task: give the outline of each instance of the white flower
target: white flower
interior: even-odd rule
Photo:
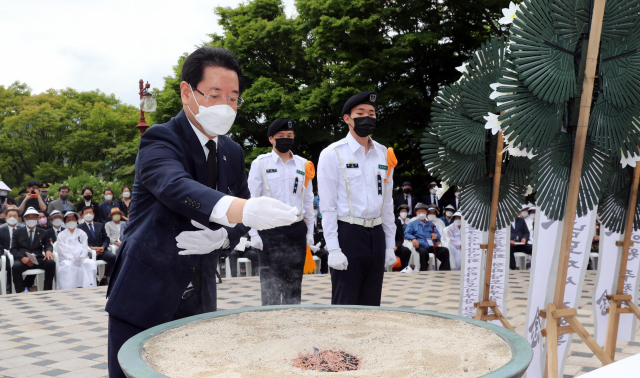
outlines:
[[[490,84],[490,86],[493,91],[490,95],[489,98],[493,100],[502,95],[504,94],[497,91],[498,87],[503,86],[503,84],[497,83],[492,83],[494,84]]]
[[[510,8],[503,8],[502,10],[504,17],[499,20],[499,24],[503,25],[507,25],[512,23],[516,16],[516,12],[518,8],[519,7],[512,2],[510,2],[509,7]]]
[[[533,187],[531,185],[527,185],[527,189],[524,195],[527,196],[528,196],[533,193]]]
[[[441,199],[442,197],[449,188],[449,186],[447,182],[442,182],[442,187],[437,189],[436,191],[436,195],[438,199]]]
[[[501,126],[501,121],[498,120],[498,115],[494,114],[495,113],[488,112],[488,116],[484,116],[483,118],[487,121],[485,124],[484,128],[486,129],[490,129],[493,135],[496,135],[499,130],[501,129],[500,124]]]
[[[464,73],[468,73],[467,66],[468,66],[468,62],[466,62],[462,64],[462,65],[455,68],[458,71],[464,74]]]
[[[520,149],[519,146],[515,146],[512,144],[514,143],[509,140],[510,135],[504,135],[504,141],[506,145],[505,149],[504,148],[503,152],[506,150],[512,157],[526,157],[530,159],[536,156],[532,151],[528,151],[527,149]]]
[[[640,160],[640,156],[636,155],[638,154],[634,154],[634,155],[629,157],[625,157],[625,153],[621,151],[621,160],[620,162],[622,166],[623,169],[627,166],[636,167],[636,162]]]

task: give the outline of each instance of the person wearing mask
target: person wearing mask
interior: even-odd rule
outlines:
[[[0,248],[3,248],[0,251],[0,255],[4,253],[4,251],[11,251],[11,246],[15,232],[19,227],[19,213],[16,205],[4,210],[3,213],[6,220],[4,227],[0,227]],[[11,269],[7,269],[7,280],[6,285],[8,292],[11,292]],[[8,267],[8,261],[7,264]]]
[[[519,216],[515,218],[511,225],[510,255],[510,269],[513,270],[517,269],[514,253],[517,252],[523,252],[531,256],[532,252],[532,245],[527,243],[530,237],[530,233],[525,220],[529,215],[529,205],[522,205],[521,211]]]
[[[47,212],[50,214],[57,210],[59,212],[63,214],[68,211],[72,211],[75,208],[73,203],[68,200],[70,194],[70,190],[68,186],[63,185],[58,188],[58,194],[59,198],[50,202],[47,208]]]
[[[262,231],[250,230],[252,248],[262,251],[259,253],[262,306],[271,305],[299,304],[301,300],[301,286],[307,246],[314,246],[313,227],[314,222],[312,177],[306,176],[311,172],[315,173],[311,163],[306,159],[292,153],[295,135],[293,121],[286,118],[278,118],[269,125],[266,136],[273,147],[272,152],[258,156],[252,163],[248,177],[248,185],[252,198],[267,196],[278,200],[297,209],[297,221],[292,225]],[[311,164],[311,171],[306,167]]]
[[[56,269],[54,257],[51,251],[46,249],[46,232],[37,226],[39,213],[36,209],[30,207],[25,212],[24,217],[26,227],[18,228],[14,233],[11,248],[11,253],[14,259],[14,263],[12,267],[12,273],[14,285],[17,292],[27,291],[33,284],[35,276],[31,275],[23,280],[22,273],[27,270],[37,268],[45,271],[44,290],[52,290],[52,284]],[[37,265],[28,257],[28,253],[34,255],[37,262]]]
[[[405,181],[402,185],[402,189],[403,193],[397,196],[394,201],[394,207],[397,208],[401,205],[406,205],[408,208],[408,217],[412,217],[413,213],[411,209],[418,203],[417,197],[411,194],[412,189],[412,185],[409,181]]]
[[[109,243],[118,247],[121,245],[120,235],[121,233],[121,225],[124,214],[119,208],[113,207],[108,217],[112,220],[105,224],[105,228]]]
[[[460,210],[460,189],[456,187],[454,191],[454,198],[451,204],[452,204],[455,210],[458,211]]]
[[[52,227],[49,223],[48,215],[45,211],[40,211],[39,213],[38,222],[38,226],[42,229],[46,231],[47,231]]]
[[[48,205],[54,200],[48,196],[50,187],[50,185],[46,183],[42,183],[39,188],[40,190],[40,194],[46,207],[44,211],[48,210]]]
[[[398,207],[398,213],[399,215],[397,219],[402,227],[403,232],[406,227],[406,225],[410,222],[408,205],[404,204],[403,204]]]
[[[18,204],[18,209],[21,214],[25,213],[25,210],[31,207],[39,211],[46,211],[47,209],[40,192],[40,183],[36,180],[30,180],[27,185],[27,192],[24,196],[19,199]]]
[[[116,256],[108,249],[110,241],[105,228],[104,224],[95,220],[94,208],[90,207],[85,207],[83,211],[85,222],[77,227],[85,232],[88,238],[88,244],[90,248],[96,251],[96,259],[105,261],[107,263],[105,269],[105,276],[99,285],[107,284],[112,271]]]
[[[126,221],[125,222],[129,221],[129,211],[131,204],[131,195],[132,193],[130,188],[126,186],[125,185],[122,189],[121,195],[121,199],[117,201],[118,208],[123,212],[122,220]]]
[[[136,199],[132,202],[124,238],[107,292],[108,298],[106,310],[109,314],[108,349],[109,378],[125,377],[118,363],[117,354],[124,342],[139,332],[169,321],[216,310],[216,268],[219,261],[216,251],[226,245],[232,249],[238,244],[240,237],[253,228],[259,231],[293,224],[297,218],[296,209],[270,197],[249,198],[244,154],[241,146],[225,135],[233,125],[238,107],[242,105],[243,77],[239,61],[230,51],[218,47],[204,46],[190,54],[182,64],[180,93],[183,109],[165,124],[156,124],[147,130],[141,138],[135,169]]]
[[[456,210],[453,205],[447,205],[444,210],[445,210],[445,215],[439,218],[443,221],[445,227],[448,227],[453,221],[452,217]]]
[[[108,188],[104,190],[103,195],[104,201],[99,204],[100,218],[102,222],[106,224],[109,220],[109,218],[111,211],[114,207],[119,208],[117,202],[113,201],[113,191]]]
[[[450,253],[454,258],[455,267],[453,266],[453,262],[450,262],[451,268],[453,270],[461,270],[461,256],[462,252],[461,249],[462,245],[461,232],[462,217],[460,212],[455,212],[453,215],[453,219],[451,224],[446,227],[445,231],[448,237],[449,243],[449,248]]]
[[[77,227],[78,214],[72,211],[69,211],[64,214],[64,221],[66,228],[58,236],[56,247],[59,261],[58,280],[59,289],[65,289],[89,287],[94,285],[97,269],[97,264],[88,254],[88,235]]]
[[[531,203],[527,205],[529,206],[528,213],[528,217],[524,220],[527,225],[529,231],[530,237],[527,243],[531,245],[534,233],[535,216],[536,212],[536,207],[532,204]]]
[[[411,256],[411,250],[403,245],[404,241],[404,230],[407,224],[403,224],[403,220],[407,220],[407,205],[399,205],[398,212],[399,210],[399,216],[395,220],[396,227],[395,240],[395,245],[394,252],[396,256],[400,258],[401,264],[400,270],[406,268],[409,264]],[[404,213],[404,218],[402,218],[402,213]]]
[[[1,212],[8,208],[9,206],[16,205],[16,203],[15,199],[9,196],[10,191],[12,190],[2,181],[0,181],[0,212]]]
[[[404,232],[404,239],[411,241],[414,247],[420,256],[420,271],[427,271],[429,268],[429,254],[433,254],[435,245],[435,258],[441,262],[438,270],[450,270],[450,255],[448,249],[440,246],[440,233],[434,223],[427,219],[428,211],[432,215],[431,219],[435,220],[435,208],[430,208],[426,205],[420,203],[415,208],[415,212],[418,220],[410,223],[406,228]]]
[[[52,246],[57,240],[59,233],[63,231],[65,227],[63,220],[63,214],[55,209],[49,217],[49,221],[52,226],[47,232],[47,240],[45,243],[47,247]]]
[[[83,212],[85,208],[89,207],[93,209],[93,216],[98,218],[94,220],[100,222],[100,215],[99,204],[93,200],[94,193],[92,187],[84,187],[81,192],[84,199],[76,204],[76,212],[82,216],[83,216],[84,212]]]
[[[392,195],[393,183],[393,171],[396,161],[393,151],[374,141],[370,136],[377,129],[376,106],[377,94],[371,91],[357,94],[348,99],[342,110],[344,122],[349,126],[349,132],[346,137],[332,144],[321,152],[318,165],[318,185],[324,235],[329,253],[328,265],[331,269],[332,293],[331,304],[380,306],[382,287],[385,268],[397,262],[394,251],[396,227]]]
[[[421,202],[426,205],[431,205],[435,206],[438,210],[438,214],[442,212],[442,206],[443,206],[440,200],[437,196],[437,183],[435,182],[431,182],[428,187],[429,193],[428,195],[422,197],[422,198]]]

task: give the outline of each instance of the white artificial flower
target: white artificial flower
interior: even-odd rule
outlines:
[[[509,7],[510,8],[503,8],[502,10],[504,17],[499,20],[499,24],[504,25],[512,24],[514,19],[516,18],[516,12],[518,8],[518,6],[512,2],[510,2]]]
[[[504,141],[506,145],[503,151],[508,151],[509,155],[513,157],[526,157],[529,159],[531,159],[536,156],[533,152],[529,151],[526,149],[521,149],[518,147],[513,145],[513,144],[514,143],[509,140],[510,135],[504,135]]]
[[[437,189],[436,191],[436,195],[438,199],[441,199],[444,194],[449,188],[449,186],[447,182],[442,182],[442,187]]]
[[[636,161],[640,161],[640,157],[636,154],[635,154],[630,157],[626,157],[624,152],[621,151],[621,160],[620,162],[622,166],[623,169],[627,166],[636,167]]]
[[[527,185],[527,189],[525,193],[525,196],[528,196],[533,193],[533,187],[531,185]]]
[[[490,86],[493,91],[490,95],[489,98],[493,100],[502,95],[504,94],[497,91],[498,87],[503,86],[503,84],[497,83],[492,83],[494,84],[490,84]]]
[[[501,129],[500,124],[501,126],[501,121],[498,120],[498,115],[494,114],[495,113],[488,112],[488,116],[484,116],[483,118],[487,121],[485,124],[484,128],[487,129],[491,130],[492,134],[496,135],[499,130]]]
[[[460,66],[456,67],[455,69],[461,73],[468,73],[467,67],[469,63],[467,61]]]

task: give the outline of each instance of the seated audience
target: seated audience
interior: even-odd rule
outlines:
[[[11,247],[11,253],[14,258],[14,264],[12,268],[13,281],[17,292],[27,291],[33,284],[35,276],[30,275],[23,281],[22,273],[30,269],[41,269],[45,271],[44,290],[51,290],[56,268],[53,255],[51,251],[46,249],[46,232],[37,226],[39,213],[35,208],[29,208],[25,211],[24,218],[26,227],[16,229],[13,235]],[[28,253],[35,256],[37,264],[28,257]]]
[[[529,231],[524,218],[528,217],[528,211],[529,207],[523,204],[520,216],[515,218],[511,225],[510,255],[510,269],[515,270],[516,268],[516,264],[514,254],[516,252],[523,252],[530,255],[532,254],[532,246],[527,243],[530,237]]]
[[[75,208],[73,203],[68,200],[70,194],[70,190],[68,186],[63,185],[59,187],[58,192],[59,198],[50,202],[48,206],[47,211],[50,215],[55,210],[56,210],[63,214],[68,211],[72,211]]]
[[[100,212],[99,217],[99,221],[105,223],[109,222],[109,216],[111,213],[111,211],[114,207],[119,208],[119,205],[113,201],[113,193],[111,189],[105,189],[103,195],[104,201],[99,204],[99,208]]]
[[[55,209],[49,217],[49,220],[52,226],[47,232],[48,241],[46,244],[47,246],[52,245],[56,243],[59,233],[63,231],[65,228],[63,220],[63,214]]]
[[[39,212],[38,222],[38,226],[46,231],[48,231],[51,227],[48,220],[48,215],[46,212],[42,211]]]
[[[408,205],[400,205],[397,209],[399,215],[397,218],[402,228],[402,233],[406,227],[406,225],[410,222],[409,215],[409,210]]]
[[[455,268],[452,266],[452,270],[461,270],[461,256],[462,252],[461,249],[462,245],[461,234],[461,212],[455,212],[452,217],[453,219],[451,224],[444,230],[447,234],[449,242],[449,249],[450,253],[454,256],[455,264]]]
[[[110,241],[106,233],[105,227],[102,223],[94,221],[95,216],[93,207],[89,206],[84,208],[83,212],[84,216],[84,223],[78,226],[78,228],[86,233],[88,238],[88,244],[90,248],[96,251],[97,260],[104,260],[107,264],[105,270],[105,278],[98,285],[103,285],[107,284],[112,269],[115,262],[115,255],[108,249]]]
[[[430,210],[428,206],[421,203],[416,206],[414,211],[417,215],[418,220],[408,224],[404,232],[404,238],[413,242],[413,246],[420,255],[420,270],[424,271],[428,270],[429,253],[433,254],[435,249],[435,256],[441,263],[439,270],[450,270],[449,255],[448,249],[440,246],[440,234],[435,224],[427,220],[427,211]]]
[[[84,187],[82,190],[83,201],[78,202],[76,205],[76,211],[79,215],[83,216],[83,211],[86,207],[90,207],[93,209],[93,213],[96,222],[101,222],[100,217],[99,204],[93,200],[93,189],[90,187]],[[80,224],[83,222],[79,222]]]
[[[126,186],[122,188],[121,196],[123,197],[121,199],[117,201],[117,204],[120,209],[124,214],[122,217],[123,220],[127,222],[129,221],[129,213],[131,202],[131,197],[132,193],[130,188]]]
[[[13,205],[2,212],[3,213],[7,222],[0,229],[0,256],[6,251],[10,251],[14,235],[16,230],[22,227],[19,223],[19,214],[17,206]],[[7,292],[11,293],[11,269],[9,269],[7,260]]]
[[[121,220],[124,214],[119,208],[113,207],[108,217],[112,220],[105,224],[106,233],[109,239],[110,243],[119,247],[121,244],[120,236],[121,232]]]
[[[403,269],[408,266],[412,251],[403,245],[404,239],[404,226],[401,221],[401,216],[397,216],[395,220],[396,230],[394,251],[396,256],[400,258],[401,265],[400,269]],[[401,212],[405,212],[405,221],[406,219],[406,211],[405,207],[408,205],[400,205],[398,210]]]
[[[238,258],[248,258],[251,262],[252,272],[250,273],[254,276],[258,276],[259,266],[259,262],[258,253],[255,249],[251,248],[249,240],[247,240],[242,251],[238,250],[243,248],[239,243],[228,255],[230,265],[231,275],[233,277],[238,277],[239,273],[237,270],[237,262]],[[250,239],[250,237],[247,233],[244,237]],[[250,274],[247,272],[247,276]]]
[[[58,235],[56,248],[59,258],[58,285],[62,289],[66,289],[93,286],[96,278],[97,268],[96,262],[89,256],[88,249],[88,235],[77,227],[78,215],[72,211],[68,211],[64,216],[64,221],[67,228]]]
[[[453,205],[447,205],[445,208],[445,215],[439,218],[443,221],[445,227],[449,226],[452,222],[452,217],[455,211],[455,209]]]

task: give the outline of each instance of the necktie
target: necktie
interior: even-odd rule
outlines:
[[[207,159],[208,173],[208,183],[209,187],[215,190],[217,187],[218,172],[217,165],[217,154],[216,143],[212,140],[210,140],[204,145],[208,148],[209,152]]]
[[[33,243],[34,230],[29,230],[29,233],[30,243],[32,247]]]
[[[432,204],[437,206],[436,197],[437,196],[433,195]]]
[[[92,223],[89,223],[89,228],[93,238],[95,239],[95,234],[94,230],[93,225]]]

